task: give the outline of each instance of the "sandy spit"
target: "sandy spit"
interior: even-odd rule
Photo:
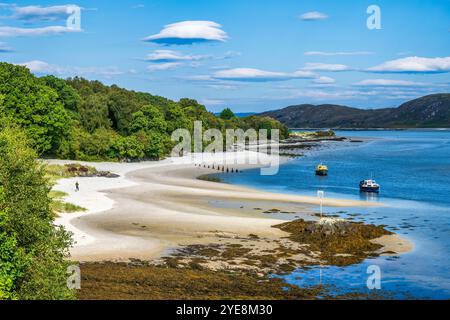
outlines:
[[[292,210],[298,212],[315,207],[320,203],[315,197],[270,193],[232,185],[197,180],[198,176],[214,172],[211,168],[223,159],[224,154],[215,154],[199,159],[173,158],[155,162],[125,163],[99,163],[75,162],[119,174],[121,178],[81,178],[60,180],[54,189],[69,193],[65,201],[84,207],[88,211],[77,214],[62,214],[54,224],[63,226],[74,234],[75,245],[71,251],[72,259],[80,261],[126,261],[130,259],[157,259],[171,250],[183,245],[217,243],[223,238],[236,239],[253,234],[268,240],[287,236],[284,232],[271,226],[284,222],[283,220],[270,218],[259,213],[227,208],[221,208],[210,205],[211,201],[218,200],[240,202],[252,201],[268,203],[284,203]],[[323,204],[327,206],[345,207],[358,206],[372,206],[377,205],[369,202],[326,198]],[[248,152],[231,153],[235,163],[243,163],[249,156]],[[261,166],[258,164],[234,164],[227,167],[243,169]],[[76,161],[47,160],[53,164],[73,163]],[[75,192],[75,181],[80,182],[80,192]],[[398,243],[399,239],[388,242],[385,238],[384,243]],[[401,248],[409,248],[404,243]],[[229,161],[230,154],[225,154]]]

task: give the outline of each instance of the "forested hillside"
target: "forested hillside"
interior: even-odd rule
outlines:
[[[216,116],[193,99],[182,99],[177,102],[147,93],[131,91],[115,86],[107,86],[98,81],[90,81],[78,77],[65,80],[52,76],[36,77],[25,67],[0,62],[0,127],[15,123],[24,129],[34,148],[42,156],[81,160],[124,160],[159,159],[169,154],[173,146],[170,137],[172,132],[179,128],[193,129],[193,121],[202,120],[204,130],[214,127],[223,131],[228,128],[281,129],[281,136],[285,138],[288,134],[287,128],[279,122],[269,117],[252,116],[240,118],[226,112],[221,116]]]

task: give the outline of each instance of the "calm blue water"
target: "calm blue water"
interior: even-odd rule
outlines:
[[[307,270],[298,270],[287,277],[288,282],[304,286],[320,284],[320,269],[322,269],[322,283],[333,286],[336,294],[352,292],[368,292],[366,284],[368,276],[366,272],[369,265],[379,265],[382,273],[382,291],[375,292],[381,294],[389,292],[396,298],[417,298],[450,299],[450,131],[348,131],[338,132],[340,136],[370,138],[363,143],[326,142],[322,150],[311,152],[304,157],[292,161],[282,166],[277,176],[261,176],[258,170],[250,170],[237,175],[220,175],[227,182],[278,192],[316,195],[317,190],[324,190],[327,197],[359,199],[384,202],[388,207],[366,208],[325,208],[329,214],[339,213],[343,217],[370,223],[387,225],[389,229],[404,236],[415,245],[414,251],[395,257],[381,257],[367,260],[361,264],[342,268],[332,267],[314,268]],[[381,194],[376,198],[359,193],[359,180],[372,176],[382,185]],[[329,177],[315,177],[314,172],[315,166],[322,161],[329,166],[330,173]]]

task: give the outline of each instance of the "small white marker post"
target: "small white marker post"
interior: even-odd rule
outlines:
[[[320,200],[320,217],[323,218],[323,201],[325,194],[325,192],[320,190],[317,192],[317,196]],[[323,273],[322,268],[322,264],[320,264],[320,287],[322,284]]]
[[[325,192],[320,190],[317,192],[317,196],[320,200],[320,216],[322,219],[323,215],[323,201],[325,194]],[[320,265],[320,285],[322,285],[322,276],[323,278],[322,269],[322,265]]]
[[[323,213],[323,201],[325,194],[325,192],[323,191],[318,191],[317,194],[317,196],[320,200],[320,215],[322,219]]]

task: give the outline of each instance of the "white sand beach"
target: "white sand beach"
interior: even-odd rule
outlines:
[[[198,176],[218,171],[207,167],[218,163],[223,155],[217,153],[199,161],[190,162],[182,158],[173,158],[155,162],[127,163],[96,163],[76,162],[85,165],[92,166],[102,171],[109,171],[120,175],[120,178],[85,178],[63,179],[58,182],[54,189],[69,193],[64,200],[88,209],[83,213],[62,214],[56,221],[56,225],[61,225],[74,234],[75,245],[71,251],[72,259],[80,261],[126,261],[130,259],[157,259],[172,249],[182,245],[215,243],[224,238],[234,238],[245,237],[250,234],[267,239],[279,239],[287,235],[280,230],[271,227],[286,221],[272,218],[243,205],[238,208],[214,206],[212,202],[219,200],[224,202],[255,203],[266,209],[284,205],[285,210],[289,210],[301,215],[312,215],[320,200],[314,197],[271,193],[233,185],[197,180]],[[346,207],[379,205],[368,202],[328,198],[323,200],[326,206]],[[411,246],[405,239],[396,238],[397,252],[410,250]],[[229,167],[245,169],[259,165],[240,164]],[[49,160],[48,163],[59,164],[74,163],[74,161]],[[233,153],[233,157],[247,157],[246,153]],[[80,192],[75,192],[75,181],[80,182]],[[389,244],[389,239],[383,239],[384,243]],[[202,163],[202,168],[193,164]]]

